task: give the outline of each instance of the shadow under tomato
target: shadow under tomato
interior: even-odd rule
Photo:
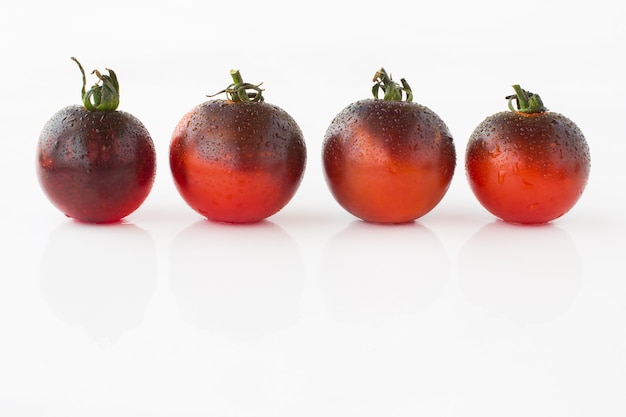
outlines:
[[[294,240],[280,227],[269,221],[243,225],[225,224],[202,220],[185,229],[176,236],[170,247],[170,284],[184,320],[202,329],[227,333],[236,337],[251,338],[295,324],[298,320],[300,299],[304,285],[304,266],[299,248]]]
[[[491,315],[506,317],[518,325],[526,325],[546,322],[560,316],[572,305],[581,286],[582,274],[582,263],[579,251],[570,237],[565,231],[551,224],[535,226],[516,225],[497,221],[484,226],[470,238],[460,250],[458,260],[458,276],[461,289],[470,302],[488,309]]]
[[[416,222],[396,225],[380,225],[359,221],[354,221],[344,229],[329,239],[324,248],[321,263],[321,289],[330,313],[338,320],[348,322],[360,322],[405,314],[420,313],[441,296],[449,278],[451,267],[447,253],[436,235],[428,228]]]
[[[157,285],[157,260],[155,243],[148,232],[132,224],[118,223],[107,225],[93,225],[68,221],[52,232],[45,247],[40,266],[42,292],[52,311],[65,323],[83,328],[95,341],[116,343],[122,334],[140,324]]]

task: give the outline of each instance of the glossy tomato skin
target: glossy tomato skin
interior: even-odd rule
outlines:
[[[324,137],[322,156],[326,181],[333,196],[342,207],[358,218],[372,223],[404,223],[412,221],[431,211],[441,200],[447,192],[453,176],[456,164],[456,153],[452,135],[440,117],[424,106],[410,102],[367,99],[353,103],[345,108],[333,119]]]
[[[292,199],[300,185],[306,165],[306,147],[302,132],[293,118],[281,108],[265,102],[235,102],[228,100],[211,100],[196,106],[183,116],[175,128],[170,145],[170,166],[177,190],[189,206],[210,220],[228,223],[248,223],[260,221],[278,212]]]
[[[495,216],[507,222],[527,224],[547,223],[562,216],[576,204],[586,187],[590,171],[590,151],[583,133],[570,119],[558,113],[544,112],[527,114],[508,111],[490,116],[477,127],[469,139],[466,150],[466,174],[472,190],[480,203]]]
[[[156,156],[154,144],[148,130],[135,116],[122,111],[89,111],[79,105],[72,105],[64,108],[52,116],[44,126],[40,135],[37,147],[37,175],[42,189],[51,202],[68,217],[86,223],[108,223],[118,221],[135,211],[145,200],[152,189],[156,172]]]

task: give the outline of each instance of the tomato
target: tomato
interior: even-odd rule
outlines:
[[[109,76],[94,71],[102,85],[97,84],[85,93],[85,73],[79,62],[73,57],[83,75],[83,105],[70,105],[55,113],[46,123],[41,132],[37,146],[37,174],[41,187],[51,203],[67,216],[81,222],[96,223],[108,223],[118,221],[135,211],[146,199],[152,188],[156,172],[156,156],[154,144],[148,131],[139,119],[130,114],[116,109],[119,103],[119,86],[115,73],[109,69]]]
[[[441,200],[447,192],[453,176],[456,163],[456,153],[452,136],[442,119],[427,107],[412,102],[412,92],[407,82],[402,78],[402,85],[393,82],[382,67],[375,75],[373,91],[375,98],[357,101],[344,108],[332,121],[326,132],[322,148],[323,167],[326,181],[334,198],[348,212],[365,221],[379,223],[404,223],[413,221],[431,211]],[[385,93],[383,100],[378,98],[379,88]],[[403,102],[403,92],[406,98]]]
[[[247,223],[260,221],[278,212],[293,198],[302,180],[306,162],[306,148],[302,132],[293,118],[281,108],[265,102],[260,87],[244,83],[238,71],[230,71],[234,81],[225,91],[228,98],[210,100],[195,107],[183,116],[175,128],[170,145],[170,167],[177,190],[188,205],[209,220],[230,223]]]
[[[507,97],[511,111],[497,113],[485,119],[472,133],[466,148],[466,174],[472,190],[481,205],[495,216],[507,222],[527,224],[547,223],[562,216],[574,206],[581,196],[587,184],[590,171],[590,151],[584,135],[575,123],[561,114],[548,111],[538,95],[521,89],[518,85],[513,85],[517,95]],[[517,111],[512,104],[513,99],[518,105]]]

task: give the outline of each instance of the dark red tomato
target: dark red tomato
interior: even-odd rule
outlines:
[[[75,105],[64,108],[55,114],[44,126],[40,135],[37,148],[37,174],[42,189],[51,202],[68,217],[84,222],[95,223],[108,223],[118,221],[135,211],[145,200],[150,192],[155,178],[156,168],[156,156],[154,144],[148,131],[137,118],[126,112],[115,110],[119,101],[117,80],[114,72],[110,70],[107,76],[95,71],[102,82],[102,86],[95,85],[86,95],[83,83],[83,106]]]
[[[571,120],[561,114],[546,111],[538,95],[523,90],[515,85],[517,94],[506,98],[517,101],[519,109],[515,110],[510,103],[511,111],[498,113],[487,118],[472,133],[466,148],[466,173],[472,190],[480,203],[495,216],[507,222],[530,224],[539,224],[549,222],[560,217],[571,209],[579,199],[587,184],[590,171],[590,154],[588,145],[582,132]]]
[[[247,223],[260,221],[278,212],[293,198],[302,180],[306,162],[306,148],[302,132],[293,118],[281,108],[263,101],[260,88],[242,82],[238,71],[231,71],[235,83],[225,90],[230,96],[227,100],[212,100],[196,106],[183,116],[174,130],[170,146],[170,165],[177,190],[189,206],[202,215],[211,220],[229,223]],[[245,89],[256,89],[252,95]]]
[[[332,121],[324,137],[322,158],[327,183],[333,196],[342,207],[355,216],[365,221],[379,223],[401,223],[413,221],[431,211],[441,200],[447,192],[453,176],[456,163],[456,153],[452,137],[447,127],[438,115],[424,106],[411,102],[412,94],[407,82],[402,79],[402,86],[393,83],[382,68],[376,75],[374,81],[379,81],[373,88],[375,98],[358,101],[344,108]],[[377,97],[379,87],[385,92],[385,98],[380,101]],[[407,101],[402,101],[403,90],[407,96]]]

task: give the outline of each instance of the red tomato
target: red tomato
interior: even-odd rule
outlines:
[[[558,218],[570,210],[580,198],[586,186],[590,171],[590,154],[588,145],[582,132],[571,120],[560,114],[547,111],[538,95],[526,91],[515,85],[516,95],[507,97],[512,111],[494,114],[482,122],[471,135],[466,150],[466,172],[472,191],[483,206],[496,217],[509,222],[531,224],[546,223]],[[517,101],[519,109],[515,111],[510,100]]]
[[[109,75],[103,75],[94,70],[103,85],[94,85],[89,92],[85,92],[85,75],[82,67],[75,58],[83,75],[83,106],[75,105],[66,107],[55,114],[44,126],[39,138],[37,149],[37,175],[42,189],[52,203],[67,216],[83,222],[98,223],[116,222],[133,212],[144,202],[151,190],[156,175],[156,157],[154,144],[145,126],[135,117],[128,113],[116,110],[119,100],[119,87],[115,73],[109,69]]]
[[[230,71],[235,83],[225,90],[229,98],[225,100],[211,100],[196,106],[183,116],[175,128],[170,145],[170,165],[177,190],[189,206],[210,220],[231,223],[246,223],[260,221],[278,212],[291,200],[298,188],[303,176],[306,162],[306,148],[302,132],[293,118],[281,108],[263,101],[260,87],[243,83],[238,71]],[[255,93],[247,93],[252,88]]]
[[[373,91],[375,98],[358,101],[344,108],[332,121],[324,137],[323,150],[323,165],[327,183],[333,196],[342,207],[355,216],[369,222],[384,223],[401,223],[413,221],[431,211],[441,200],[449,188],[456,164],[456,154],[452,136],[444,122],[430,109],[412,102],[411,89],[403,78],[401,86],[392,81],[383,68],[375,74]],[[386,96],[380,101],[377,96],[380,88]],[[402,101],[403,91],[407,101]]]

